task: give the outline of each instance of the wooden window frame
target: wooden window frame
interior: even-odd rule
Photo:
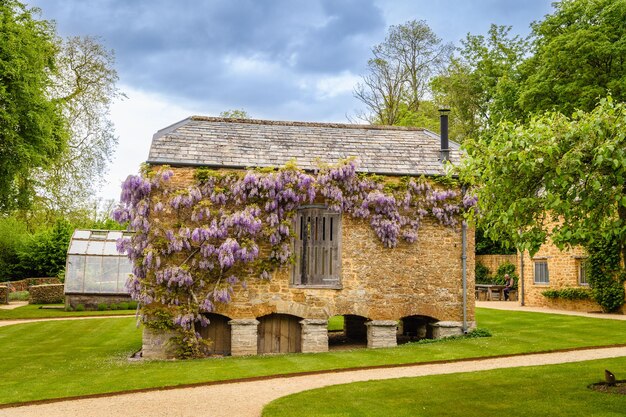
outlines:
[[[579,258],[577,264],[577,277],[578,285],[587,287],[589,284],[587,276],[588,273],[587,268],[587,259],[585,258]]]
[[[534,263],[534,275],[533,273],[534,284],[541,285],[549,285],[550,283],[549,276],[549,272],[548,261],[544,259],[540,260],[535,260]],[[538,280],[538,270],[537,268],[541,265],[545,265],[545,281],[543,280]]]
[[[295,260],[292,270],[291,286],[307,288],[324,288],[341,289],[341,252],[342,218],[341,213],[335,212],[322,205],[303,206],[297,213],[294,222],[294,250]],[[308,239],[303,239],[304,235]]]

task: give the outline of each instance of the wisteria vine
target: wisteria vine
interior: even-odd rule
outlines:
[[[356,161],[350,160],[331,167],[324,167],[313,173],[307,173],[292,166],[270,171],[254,170],[239,172],[197,169],[195,183],[183,188],[172,185],[173,172],[166,167],[130,177],[123,183],[120,204],[113,214],[114,219],[135,233],[131,237],[118,240],[118,250],[128,255],[135,266],[127,284],[131,297],[142,305],[144,320],[148,326],[160,316],[159,325],[176,331],[181,335],[177,339],[182,357],[203,356],[209,344],[196,330],[208,323],[204,314],[215,310],[217,304],[230,302],[235,284],[245,285],[249,277],[269,278],[274,270],[289,263],[293,257],[291,242],[294,216],[303,204],[323,203],[332,210],[367,220],[385,247],[395,247],[401,239],[411,243],[417,240],[419,227],[426,216],[431,216],[444,226],[453,227],[457,226],[462,213],[475,207],[476,197],[434,186],[423,178],[405,178],[390,183],[381,177],[357,173]]]

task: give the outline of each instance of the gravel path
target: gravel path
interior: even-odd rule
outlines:
[[[88,316],[66,317],[54,317],[48,318],[26,319],[0,320],[0,327],[18,324],[46,321],[71,320],[97,319],[108,318],[122,318],[135,317],[135,314],[130,314],[128,315],[100,315]]]
[[[0,304],[0,309],[6,310],[10,310],[23,306],[28,305],[28,301],[10,301],[9,304]]]
[[[290,394],[331,385],[362,381],[479,371],[503,368],[556,364],[626,356],[626,346],[588,350],[522,355],[513,357],[486,359],[437,364],[414,365],[399,367],[323,373],[314,375],[274,378],[247,382],[225,383],[196,387],[113,395],[104,397],[54,402],[46,404],[0,409],[0,417],[33,417],[37,416],[58,417],[81,415],[92,417],[108,417],[114,415],[133,415],[139,412],[144,416],[155,417],[184,417],[188,416],[233,417],[260,416],[263,407],[273,400]],[[626,315],[620,315],[574,312],[535,307],[523,307],[515,302],[476,302],[476,307],[584,316],[588,317],[626,320]],[[37,321],[103,318],[101,315],[86,317],[12,320],[0,320],[0,326]],[[129,316],[103,316],[107,318],[120,318]]]
[[[440,364],[415,365],[402,367],[328,373],[305,376],[286,377],[257,381],[219,384],[198,387],[115,395],[107,397],[84,399],[4,409],[0,409],[0,416],[22,417],[27,416],[65,417],[72,416],[106,417],[118,415],[140,415],[154,417],[194,417],[199,416],[222,417],[233,417],[260,416],[263,406],[275,399],[298,392],[331,385],[362,381],[479,371],[503,368],[565,363],[626,356],[626,346],[600,349],[525,355],[512,357],[487,359]]]

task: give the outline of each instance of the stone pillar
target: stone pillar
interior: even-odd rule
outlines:
[[[436,339],[459,335],[463,335],[463,323],[459,321],[440,321],[435,323],[430,324],[432,331],[432,338]],[[468,330],[469,330],[475,327],[475,322],[468,322]]]
[[[300,323],[302,327],[301,340],[301,349],[302,353],[309,353],[328,352],[328,321],[321,319],[303,319]]]
[[[147,359],[171,359],[175,357],[177,348],[172,341],[172,338],[176,337],[177,333],[175,331],[167,330],[154,330],[144,326],[143,328],[142,345],[142,358]]]
[[[233,356],[258,355],[258,327],[259,321],[255,319],[235,319],[228,322],[231,327],[231,355]]]
[[[373,320],[366,323],[367,329],[367,348],[376,348],[393,347],[397,346],[396,332],[397,326],[397,321],[391,320]]]

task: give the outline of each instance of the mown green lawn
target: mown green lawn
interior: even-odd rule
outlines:
[[[28,319],[39,318],[75,317],[109,315],[131,315],[136,312],[133,310],[114,310],[92,311],[66,311],[63,309],[41,308],[43,305],[31,305],[27,305],[10,310],[0,309],[0,320]],[[42,307],[60,307],[64,305],[58,304],[60,305],[46,305]]]
[[[616,417],[626,415],[626,395],[599,393],[586,388],[590,384],[603,381],[605,368],[612,370],[618,375],[626,375],[626,357],[568,364],[523,368],[515,368],[469,373],[363,382],[334,386],[302,392],[278,399],[266,406],[263,413],[263,417],[299,417],[308,415],[341,417],[358,416],[384,417],[423,416],[461,416],[466,417],[505,416],[509,417],[526,416],[532,417],[541,416],[562,417],[597,416]]]
[[[66,321],[51,321],[0,327],[0,376],[0,403],[7,403],[144,388],[157,387],[258,376],[354,367],[419,362],[542,351],[569,348],[626,343],[626,321],[618,321],[534,313],[477,309],[477,319],[481,328],[489,329],[494,336],[489,338],[458,339],[427,344],[409,344],[389,349],[364,349],[316,354],[299,354],[257,357],[210,359],[190,361],[152,361],[130,362],[127,358],[141,347],[141,332],[135,326],[134,318],[101,319]]]

